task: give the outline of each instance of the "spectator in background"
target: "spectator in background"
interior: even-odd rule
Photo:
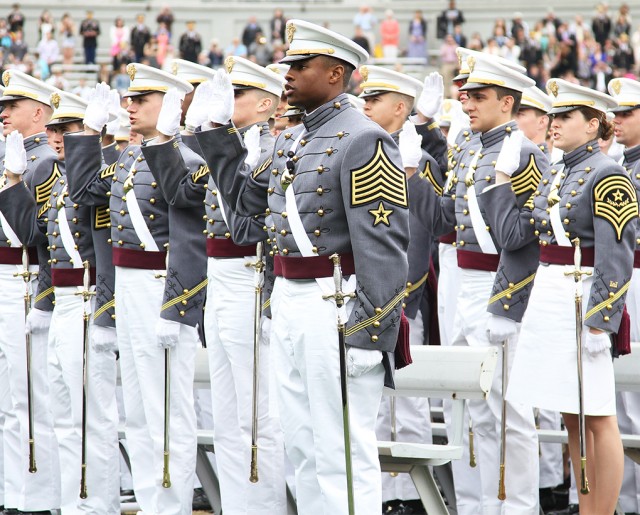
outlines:
[[[267,39],[261,32],[256,35],[256,40],[249,46],[248,51],[249,57],[253,57],[256,63],[263,67],[272,63],[272,48]]]
[[[456,44],[452,34],[447,34],[444,41],[441,46],[440,51],[440,66],[441,64],[440,72],[443,78],[444,84],[451,84],[458,66],[458,59],[456,51],[458,45]]]
[[[160,26],[164,23],[164,28],[168,31],[169,35],[169,39],[171,39],[172,26],[174,22],[174,16],[169,6],[168,5],[164,5],[156,19],[156,21],[158,24],[158,33],[160,30]]]
[[[61,43],[63,60],[63,64],[72,64],[74,59],[76,40],[75,36],[76,32],[76,28],[75,23],[69,13],[64,13],[59,24],[58,30],[61,38]]]
[[[636,65],[636,75],[638,75],[638,69],[640,69],[640,25],[637,30],[632,33],[631,40],[631,45],[633,49],[634,53],[634,57]]]
[[[85,100],[89,101],[91,94],[95,89],[87,85],[86,78],[82,77],[78,79],[78,85],[72,89],[72,93],[79,96]]]
[[[224,54],[221,48],[220,48],[218,39],[215,38],[210,41],[210,47],[207,55],[208,57],[208,65],[212,68],[216,68],[223,65],[224,59]]]
[[[283,43],[285,38],[284,39],[284,34],[287,20],[284,15],[282,9],[276,9],[272,18],[270,22],[271,38],[271,43],[278,42]]]
[[[517,45],[514,38],[510,36],[507,40],[502,50],[502,56],[506,59],[519,64],[521,52],[521,48]]]
[[[247,57],[248,53],[248,48],[239,40],[241,39],[236,37],[232,39],[232,41],[229,45],[225,50],[225,57],[232,56]]]
[[[85,56],[85,64],[95,64],[97,43],[97,39],[100,34],[100,28],[98,20],[95,19],[93,11],[89,10],[86,13],[86,18],[82,22],[80,26],[80,34],[83,38],[83,45]]]
[[[412,19],[409,24],[409,41],[407,53],[407,57],[419,58],[423,58],[427,59],[427,22],[423,16],[422,11],[416,10]]]
[[[371,51],[373,51],[375,44],[375,27],[378,22],[370,6],[364,4],[360,6],[359,11],[353,18],[353,24],[355,28],[361,28],[363,35],[368,39],[368,46]]]
[[[7,18],[9,25],[9,32],[16,32],[19,30],[23,30],[25,20],[24,16],[20,10],[20,4],[16,3],[12,5],[12,10],[9,14]]]
[[[195,30],[196,21],[190,20],[186,22],[187,31],[181,35],[179,46],[179,50],[181,58],[194,63],[198,63],[198,56],[202,50],[201,36]]]
[[[132,29],[130,35],[130,41],[134,54],[136,62],[139,62],[144,57],[144,47],[149,41],[151,37],[150,29],[146,26],[144,14],[138,14],[136,18],[136,24]]]
[[[550,35],[558,33],[558,29],[562,23],[560,19],[555,16],[555,13],[552,7],[547,8],[547,13],[545,17],[542,21],[543,26],[546,30],[546,33]]]
[[[354,35],[352,40],[363,48],[368,52],[370,52],[369,39],[365,36],[361,27],[356,26]]]
[[[151,36],[150,40],[145,46],[143,51],[145,63],[155,68],[162,68],[157,58],[158,50],[157,40],[155,36]]]
[[[450,0],[448,8],[442,11],[441,15],[438,18],[438,37],[441,39],[449,34],[453,34],[455,24],[456,25],[462,25],[465,21],[463,13],[460,9],[457,8],[455,0]]]
[[[482,36],[478,32],[474,32],[468,41],[467,46],[468,44],[467,48],[472,49],[470,50],[482,51],[484,47],[484,44]]]
[[[247,48],[254,42],[258,33],[262,33],[264,32],[258,23],[255,16],[251,16],[248,20],[247,24],[244,28],[242,35],[242,44]]]
[[[12,44],[12,38],[10,33],[8,29],[7,20],[3,18],[0,18],[0,47],[8,52]]]
[[[523,20],[523,16],[521,12],[515,12],[512,22],[511,28],[509,33],[512,37],[516,37],[516,33],[521,29],[523,35],[528,35],[530,31],[527,23]],[[519,45],[521,42],[516,39],[516,41]]]
[[[157,54],[156,58],[160,67],[163,67],[166,59],[167,52],[170,46],[170,41],[171,35],[169,30],[166,26],[165,22],[160,22],[158,28],[157,32],[155,36],[157,43]]]
[[[16,62],[22,62],[28,51],[28,47],[27,43],[23,39],[23,33],[21,29],[15,31],[13,39],[11,46],[9,50],[10,55],[13,56]]]
[[[387,9],[385,12],[385,18],[380,25],[380,33],[383,56],[388,59],[393,59],[397,58],[400,41],[400,26],[391,9]]]
[[[130,78],[126,70],[126,64],[122,63],[115,74],[111,81],[110,86],[112,89],[116,89],[119,93],[121,97],[126,93],[130,84]]]
[[[595,40],[602,48],[605,42],[609,37],[612,27],[612,23],[607,11],[609,7],[604,3],[600,3],[597,7],[595,16],[592,20],[592,30]]]
[[[52,66],[52,76],[48,78],[45,82],[61,90],[66,91],[70,91],[71,86],[68,80],[64,77],[62,68],[60,65]]]
[[[629,37],[626,33],[622,33],[617,42],[617,47],[613,59],[613,63],[614,67],[618,68],[618,73],[623,76],[633,70],[635,62],[633,51],[629,43]]]
[[[58,61],[60,57],[58,42],[54,38],[53,31],[48,31],[44,33],[43,39],[38,44],[37,51],[41,60],[47,65],[48,69],[45,70],[47,78],[49,74],[48,72],[52,64]]]
[[[456,26],[455,24],[453,36],[455,41],[458,46],[467,47],[467,39],[465,35],[463,34],[462,29],[462,25],[457,24]]]
[[[590,36],[590,31],[589,27],[585,24],[581,15],[576,15],[574,22],[571,23],[569,27],[569,33],[573,35],[575,39],[578,44],[582,44],[586,37]]]
[[[623,34],[629,34],[631,30],[631,24],[629,15],[623,13],[623,8],[621,8],[613,28],[613,33],[616,38],[618,38]]]
[[[117,17],[114,22],[114,25],[110,27],[110,54],[112,58],[112,64],[113,70],[117,70],[120,63],[120,56],[123,50],[127,49],[129,45],[130,35],[129,28],[125,26],[124,21],[121,17]]]
[[[54,32],[54,21],[50,11],[46,9],[41,12],[38,22],[38,34],[40,40],[44,39],[44,34],[48,32]]]

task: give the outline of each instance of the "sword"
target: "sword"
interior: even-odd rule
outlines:
[[[349,515],[354,515],[354,502],[353,477],[350,435],[349,412],[346,360],[345,322],[342,317],[344,310],[345,298],[355,298],[356,294],[353,292],[346,294],[342,291],[342,273],[339,254],[335,253],[328,257],[332,260],[334,267],[333,276],[335,288],[335,293],[331,295],[323,295],[323,300],[334,299],[337,309],[337,323],[340,364],[340,378],[343,418],[343,428],[345,451],[345,457],[348,503],[348,511]]]
[[[396,443],[397,439],[397,419],[396,400],[395,396],[389,396],[390,404],[390,411],[391,433],[391,441]],[[391,472],[390,475],[392,478],[398,476],[398,472]]]
[[[87,409],[88,387],[88,353],[89,339],[90,317],[90,306],[87,310],[87,304],[95,293],[90,291],[90,266],[89,261],[84,261],[83,291],[75,293],[83,298],[83,381],[82,404],[82,422],[81,445],[81,481],[79,498],[84,499],[88,498],[87,489],[86,470],[87,466],[86,453],[86,429]]]
[[[575,281],[575,308],[576,330],[577,358],[578,391],[579,397],[579,436],[580,458],[581,477],[580,490],[581,494],[585,495],[589,493],[589,488],[586,467],[586,448],[585,425],[584,400],[582,359],[582,307],[583,287],[582,283],[583,275],[589,276],[593,272],[581,270],[581,258],[580,239],[576,238],[572,241],[575,247],[574,256],[574,270],[571,272],[565,272],[565,276],[573,276]]]
[[[469,448],[469,466],[473,468],[477,466],[475,451],[474,446],[474,438],[473,425],[470,415],[469,418],[468,430]]]
[[[31,333],[26,331],[25,336],[26,359],[27,381],[27,398],[28,420],[29,465],[28,469],[30,473],[36,473],[37,469],[35,457],[34,422],[33,416],[32,389],[31,358]],[[22,260],[23,272],[13,273],[14,277],[22,277],[25,285],[24,301],[25,323],[29,314],[31,306],[31,300],[30,281],[32,273],[29,270],[29,264],[28,247],[23,245],[22,252]]]
[[[499,481],[498,500],[506,500],[505,483],[505,472],[506,450],[506,410],[507,406],[506,399],[506,392],[508,380],[508,343],[505,339],[502,344],[503,353],[502,360],[502,396],[501,419],[501,439],[500,458]]]
[[[254,483],[258,482],[258,464],[257,460],[258,450],[258,413],[259,379],[259,360],[260,322],[262,306],[261,298],[264,281],[264,277],[263,273],[265,265],[263,261],[263,242],[258,242],[256,246],[256,259],[255,263],[248,263],[247,266],[253,267],[255,271],[254,280],[255,291],[254,312],[254,348],[253,371],[252,412],[252,434],[251,451],[250,482]]]

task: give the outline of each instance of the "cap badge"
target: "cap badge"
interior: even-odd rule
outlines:
[[[458,50],[460,49],[456,49],[456,51],[458,62],[458,66],[459,68],[462,67],[462,63],[463,57],[462,53]]]
[[[366,82],[368,81],[369,71],[367,66],[361,66],[360,69],[360,74],[362,78],[363,81]]]
[[[178,72],[179,68],[178,63],[174,61],[172,64],[171,70],[173,75],[178,75]]]
[[[287,40],[290,44],[293,40],[296,29],[295,25],[293,23],[289,23],[286,27],[286,34]]]
[[[473,56],[469,56],[467,59],[467,63],[469,67],[470,72],[473,72],[475,65],[476,60],[475,59]]]
[[[226,58],[224,63],[227,73],[231,73],[233,69],[235,62],[234,58],[231,56],[230,56]]]
[[[555,81],[551,81],[547,86],[550,93],[554,95],[556,97],[558,96],[559,88],[559,87]]]
[[[10,80],[11,74],[9,70],[6,70],[2,75],[2,80],[5,86],[8,86]]]
[[[129,76],[131,81],[134,81],[136,73],[136,68],[134,64],[132,63],[126,66],[128,67],[126,69],[127,73]]]
[[[60,99],[61,101],[60,95],[56,92],[55,92],[51,94],[50,99],[51,105],[55,108],[53,109],[58,109],[60,104]]]
[[[451,110],[452,105],[451,104],[449,101],[445,101],[443,107],[444,112],[447,113]]]
[[[615,79],[611,84],[612,89],[616,95],[620,95],[619,94],[622,88],[622,84],[619,79]]]

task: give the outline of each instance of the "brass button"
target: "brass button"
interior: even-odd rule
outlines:
[[[372,335],[371,337],[371,341],[374,343],[376,343],[378,340],[378,336],[376,335]]]
[[[289,252],[288,249],[284,248],[283,250],[282,248],[282,254],[284,255],[288,255]]]
[[[323,209],[319,209],[317,212],[318,216],[322,217],[324,215],[324,211]]]
[[[609,316],[604,316],[604,320],[605,322],[609,322],[610,320]]]
[[[231,236],[230,232],[225,232],[225,235],[224,233],[225,238],[230,239],[231,237]]]
[[[151,197],[153,198],[150,198],[149,202],[152,204],[155,204],[156,202],[155,198]]]
[[[288,216],[287,212],[282,212],[281,214],[282,218],[287,218]]]

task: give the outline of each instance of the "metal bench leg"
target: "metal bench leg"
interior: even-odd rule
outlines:
[[[286,485],[287,512],[287,515],[297,515],[297,506],[296,501],[288,485]]]
[[[221,504],[220,489],[218,479],[214,469],[212,467],[206,452],[201,446],[198,446],[197,450],[196,473],[202,485],[202,487],[206,495],[215,514],[218,515],[222,513]]]
[[[414,466],[410,473],[412,479],[417,490],[426,512],[430,515],[449,515],[449,513],[431,472],[428,467],[422,466]]]
[[[438,480],[448,504],[450,512],[457,515],[456,497],[455,495],[454,482],[452,472],[451,463],[447,463],[447,464],[439,466],[433,468],[433,471]]]

